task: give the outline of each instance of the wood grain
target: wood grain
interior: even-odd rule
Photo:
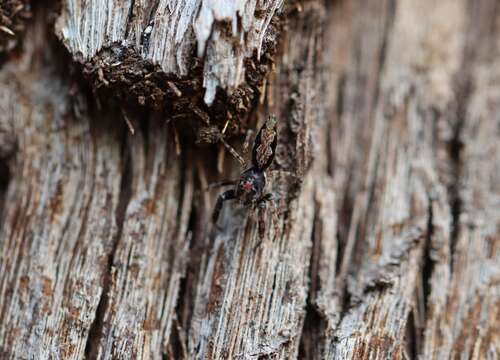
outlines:
[[[499,80],[499,8],[495,0],[391,1],[344,0],[329,2],[238,1],[227,7],[216,1],[156,2],[64,0],[54,28],[50,22],[52,10],[36,7],[19,56],[12,56],[0,67],[0,176],[0,312],[0,359],[263,359],[500,359],[500,226]],[[267,208],[265,237],[259,238],[256,212],[232,202],[225,203],[218,226],[209,223],[218,190],[205,191],[211,181],[237,177],[241,169],[219,142],[200,148],[185,130],[197,122],[215,131],[240,104],[250,111],[244,126],[230,134],[259,127],[269,114],[277,115],[279,136],[276,159],[268,172],[267,189],[275,194],[274,206]],[[124,96],[119,104],[103,101],[95,82],[88,84],[78,73],[92,68],[101,85],[111,81],[104,59],[115,59],[117,49],[130,52],[114,74],[126,81],[112,85],[130,93],[129,74],[167,90],[178,100],[161,108],[138,107]],[[174,78],[155,76],[169,73],[196,78],[190,63],[203,54],[204,106]],[[246,104],[219,103],[213,98],[216,88],[258,90]],[[69,57],[50,38],[54,30],[69,51]],[[246,134],[226,140],[239,151]],[[260,73],[257,58],[276,57]],[[279,42],[279,54],[265,45],[269,37]],[[263,78],[252,79],[253,70]],[[72,67],[75,60],[86,65]]]
[[[101,281],[108,270],[107,263],[118,234],[116,215],[120,195],[121,163],[119,143],[112,130],[93,132],[88,122],[89,114],[82,117],[88,121],[78,121],[73,112],[85,112],[85,108],[71,107],[68,98],[70,89],[65,83],[51,78],[49,69],[33,76],[26,68],[13,66],[4,68],[1,77],[2,86],[9,90],[9,100],[16,103],[13,116],[18,148],[12,164],[11,179],[5,198],[5,206],[2,215],[0,239],[1,269],[0,273],[1,309],[0,349],[4,358],[79,358],[83,356],[89,332],[102,292]]]

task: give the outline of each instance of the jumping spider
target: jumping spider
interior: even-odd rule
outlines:
[[[271,201],[274,196],[270,193],[264,193],[264,189],[266,184],[266,176],[265,172],[269,167],[273,161],[277,144],[277,119],[271,115],[259,131],[254,141],[252,153],[252,167],[242,172],[238,181],[224,181],[218,185],[234,185],[234,188],[223,193],[218,197],[214,210],[212,218],[213,223],[216,224],[224,201],[231,200],[238,200],[240,204],[259,208],[259,218],[258,222],[259,236],[264,237],[265,227],[264,211],[267,202]]]

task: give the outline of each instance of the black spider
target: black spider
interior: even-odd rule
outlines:
[[[252,167],[244,171],[240,176],[239,181],[224,181],[218,185],[234,185],[234,188],[223,193],[218,197],[214,210],[212,218],[213,223],[217,222],[224,201],[236,199],[243,205],[248,206],[257,206],[262,210],[266,207],[266,202],[272,200],[272,193],[263,194],[266,183],[266,176],[265,171],[271,164],[274,158],[277,142],[277,122],[275,116],[271,116],[261,128],[255,139],[252,152]],[[264,231],[264,225],[263,210],[259,212],[259,233],[262,238]]]

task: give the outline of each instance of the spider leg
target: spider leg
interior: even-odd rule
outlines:
[[[261,240],[263,239],[265,235],[266,225],[265,217],[266,211],[266,206],[260,206],[259,204],[258,215],[258,229],[259,239]]]
[[[253,135],[253,130],[249,129],[246,134],[242,149],[243,149],[243,154],[247,154],[249,150],[250,142],[251,138]]]
[[[268,202],[272,201],[274,198],[274,197],[273,193],[266,193],[266,194],[261,197],[261,198],[257,200],[257,204],[260,208],[260,206],[264,206],[265,208],[265,203]]]
[[[266,216],[267,202],[272,202],[273,197],[273,193],[268,193],[264,195],[258,200],[257,199],[258,213],[258,229],[259,237],[262,241],[263,237],[264,239],[266,227]]]
[[[277,176],[290,177],[298,181],[302,181],[302,179],[300,176],[293,173],[289,171],[284,170],[272,169],[274,170],[269,170],[268,173],[272,176]]]
[[[237,159],[241,166],[245,166],[245,161],[232,146],[228,144],[222,136],[219,139],[220,141],[228,151],[232,154],[235,159]]]
[[[210,183],[205,189],[205,191],[209,191],[207,190],[217,187],[221,187],[225,186],[234,185],[235,183],[235,181],[231,180],[223,180],[218,182]]]
[[[213,213],[212,218],[212,222],[215,223],[217,222],[220,212],[222,208],[223,204],[224,201],[229,200],[236,198],[236,194],[234,190],[228,190],[221,194],[217,199],[217,200]]]

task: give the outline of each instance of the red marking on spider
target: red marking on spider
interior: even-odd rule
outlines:
[[[248,192],[252,190],[252,182],[248,181],[244,183],[243,183],[242,187],[246,193],[247,192]]]

